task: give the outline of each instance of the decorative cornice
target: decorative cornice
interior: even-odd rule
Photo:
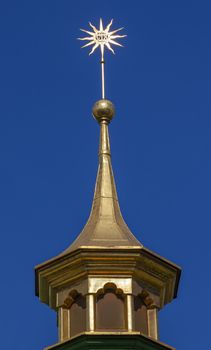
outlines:
[[[175,297],[175,289],[177,285],[180,272],[180,268],[159,259],[151,253],[146,255],[143,249],[127,249],[123,250],[103,249],[105,250],[97,249],[80,249],[63,257],[41,265],[36,268],[36,281],[37,294],[43,302],[49,304],[52,308],[56,308],[56,295],[57,291],[75,284],[91,275],[94,276],[130,276],[137,281],[141,281],[142,284],[151,288],[157,291],[156,293],[160,294],[161,308]]]

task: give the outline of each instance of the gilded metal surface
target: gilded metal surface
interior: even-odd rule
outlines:
[[[114,283],[118,289],[119,288],[122,289],[122,290],[125,294],[132,293],[132,278],[130,277],[113,277],[107,276],[109,277],[100,276],[98,277],[88,277],[88,292],[91,293],[97,293],[98,290],[102,288],[103,288],[106,283]]]
[[[137,240],[129,229],[124,220],[121,213],[118,200],[115,183],[111,162],[111,155],[107,121],[100,122],[99,164],[99,165],[93,202],[90,216],[87,223],[81,233],[71,245],[61,255],[65,254],[82,247],[86,247],[117,248],[140,248],[142,247],[141,243]]]
[[[66,288],[64,288],[60,290],[56,293],[56,307],[58,308],[64,305],[65,300],[69,295],[70,291],[72,294],[72,291],[76,290],[78,294],[85,295],[87,295],[88,291],[88,285],[87,278],[82,279],[84,280],[79,280],[78,283],[72,283]]]
[[[62,341],[66,340],[70,338],[70,326],[69,328],[70,320],[70,311],[66,309],[60,308],[58,312],[58,323],[59,337],[60,341]]]
[[[126,298],[127,304],[127,324],[128,332],[132,332],[134,330],[133,325],[133,302],[132,295],[130,295],[128,294]]]
[[[148,330],[149,334],[148,335],[153,338],[157,340],[158,338],[158,321],[157,308],[152,308],[154,309],[149,309],[147,310],[148,326]]]
[[[84,248],[53,259],[37,266],[36,271],[37,280],[36,285],[36,292],[41,301],[56,309],[58,300],[57,293],[62,293],[63,288],[71,289],[71,286],[82,285],[88,276],[96,277],[100,276],[111,277],[121,277],[130,276],[138,283],[133,283],[134,292],[136,295],[142,291],[138,284],[152,293],[156,295],[156,305],[159,309],[172,300],[176,296],[176,292],[180,270],[177,266],[159,258],[151,252],[151,254],[143,248],[135,249],[126,248],[120,249],[96,249]],[[87,290],[84,284],[84,290]]]
[[[84,41],[88,41],[88,43],[82,46],[82,48],[90,46],[93,46],[92,49],[89,54],[90,55],[99,47],[100,47],[101,55],[101,62],[100,60],[101,65],[102,87],[102,97],[104,100],[105,96],[105,84],[104,63],[105,65],[104,54],[105,48],[109,49],[114,55],[114,51],[111,45],[115,45],[119,46],[123,46],[115,40],[117,39],[126,37],[126,35],[115,34],[123,29],[124,28],[120,28],[116,30],[110,32],[110,28],[113,22],[113,20],[111,20],[109,24],[104,28],[102,19],[100,19],[100,25],[98,30],[94,25],[93,25],[89,22],[90,27],[94,30],[92,32],[82,29],[81,30],[89,35],[88,37],[78,38],[80,40]]]
[[[87,327],[88,331],[93,332],[94,332],[95,324],[95,312],[94,295],[90,294],[88,294],[87,299],[87,305],[88,309],[87,316]]]
[[[104,99],[97,101],[94,105],[92,111],[93,115],[98,122],[105,122],[109,123],[113,118],[115,113],[115,108],[112,102],[108,100]]]

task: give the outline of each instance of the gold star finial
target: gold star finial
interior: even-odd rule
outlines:
[[[90,21],[89,24],[93,31],[83,30],[85,29],[79,29],[89,35],[85,37],[77,39],[84,41],[88,41],[89,42],[82,46],[82,48],[92,46],[92,48],[90,52],[89,51],[89,55],[93,54],[95,50],[100,46],[101,56],[102,78],[102,97],[104,100],[105,96],[105,92],[104,73],[104,54],[105,48],[109,49],[113,54],[115,54],[114,50],[111,45],[122,46],[120,47],[124,46],[115,40],[118,39],[126,37],[126,35],[122,35],[116,34],[124,28],[115,29],[117,30],[110,31],[110,27],[111,27],[113,23],[113,19],[110,21],[108,25],[104,28],[102,19],[100,17],[100,21],[99,28],[98,30]]]
[[[82,48],[87,47],[93,45],[92,49],[89,54],[90,55],[99,47],[100,47],[102,60],[104,60],[104,49],[105,47],[109,49],[113,54],[115,53],[111,45],[123,46],[114,39],[117,39],[126,37],[126,35],[115,34],[123,29],[124,28],[120,28],[118,29],[113,31],[109,31],[111,26],[113,22],[113,18],[104,30],[102,18],[100,20],[99,30],[90,22],[89,23],[90,27],[94,30],[92,32],[82,29],[80,30],[90,35],[89,37],[79,38],[77,39],[82,40],[89,41],[88,43],[83,46],[82,47]]]

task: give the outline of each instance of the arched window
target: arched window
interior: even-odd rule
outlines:
[[[126,330],[125,309],[125,299],[122,291],[118,289],[114,284],[109,284],[105,285],[103,289],[98,292],[96,299],[96,330],[105,331],[111,331]]]
[[[70,335],[71,337],[75,335],[85,331],[86,329],[86,298],[83,296],[79,294],[75,297],[75,298],[70,308]]]

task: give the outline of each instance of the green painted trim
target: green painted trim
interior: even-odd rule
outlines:
[[[44,350],[176,350],[169,346],[157,341],[142,335],[132,334],[124,334],[119,335],[115,334],[83,334],[79,336],[65,342],[59,343],[53,346],[47,348]]]

